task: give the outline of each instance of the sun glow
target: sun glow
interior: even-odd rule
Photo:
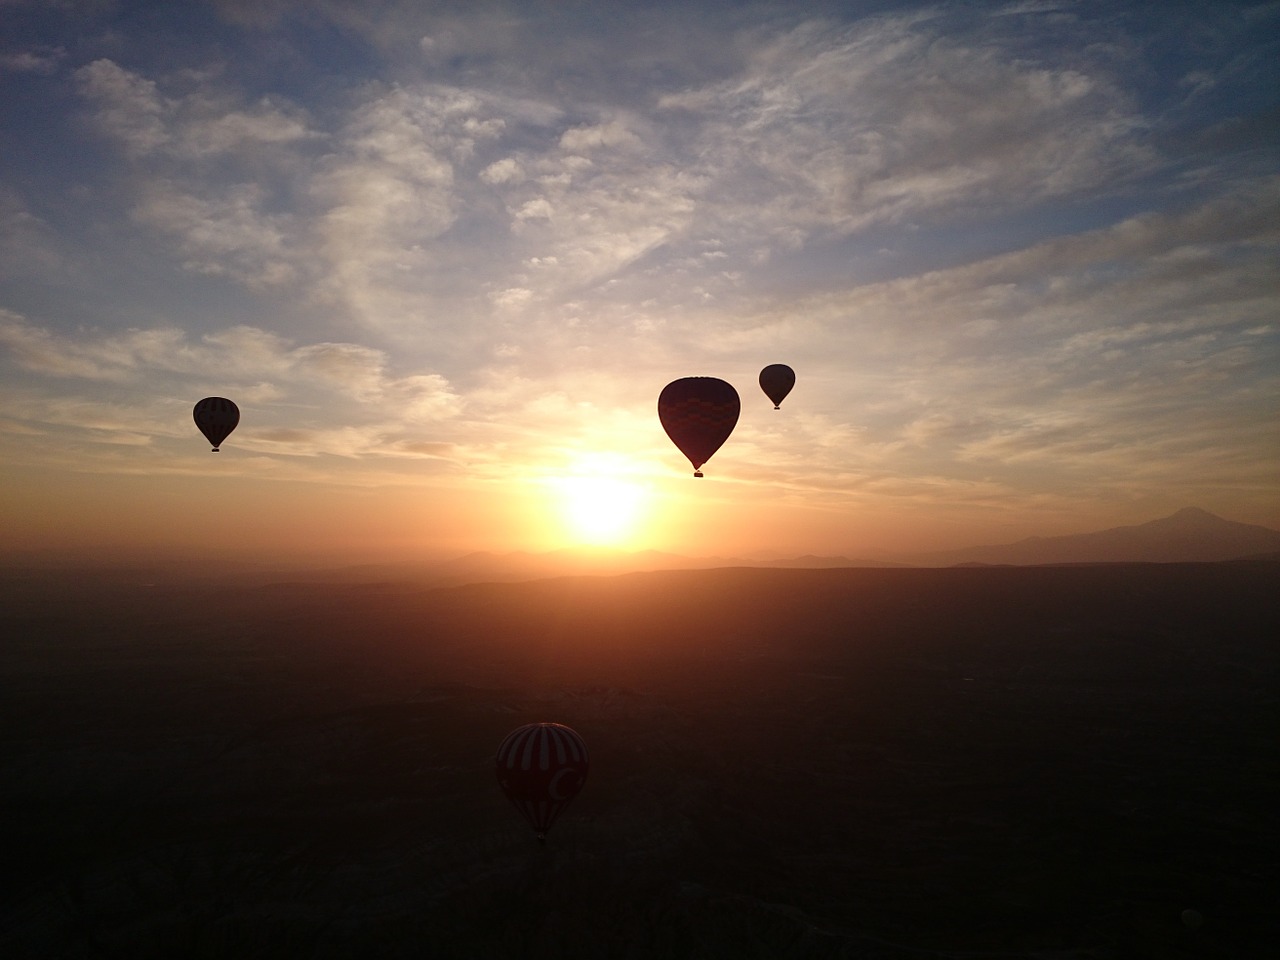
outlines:
[[[603,546],[625,546],[632,540],[645,512],[647,497],[645,489],[633,482],[606,475],[587,475],[555,479],[554,484],[559,496],[559,508],[569,537],[576,543]]]

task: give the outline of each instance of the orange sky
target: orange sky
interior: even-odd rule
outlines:
[[[766,557],[817,554],[867,558],[1087,530],[1131,522],[1129,515],[1065,514],[1052,524],[993,506],[968,512],[924,506],[893,514],[869,499],[864,509],[775,496],[775,491],[724,478],[695,480],[677,463],[667,477],[628,480],[635,514],[616,525],[617,479],[584,477],[569,484],[516,478],[428,485],[405,482],[392,486],[360,486],[294,481],[261,481],[234,470],[239,455],[228,445],[204,474],[104,475],[15,470],[6,478],[4,552],[53,552],[97,560],[164,555],[223,557],[281,563],[334,565],[385,560],[437,559],[473,551],[548,550],[587,545],[657,550],[695,556]],[[1146,520],[1172,511],[1176,504],[1152,502],[1138,517]],[[612,499],[599,506],[589,499],[596,484]]]

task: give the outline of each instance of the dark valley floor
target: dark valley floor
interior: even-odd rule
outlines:
[[[2,592],[3,806],[21,882],[4,895],[0,944],[6,957],[676,957],[1255,958],[1273,950],[1280,855],[1276,750],[1280,564],[1245,563],[921,570],[707,570],[431,589],[402,584],[147,587],[124,579],[8,577]],[[592,770],[582,793],[541,847],[495,784],[492,754],[508,729],[536,719],[571,724],[591,746]]]

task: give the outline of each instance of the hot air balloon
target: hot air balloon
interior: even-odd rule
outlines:
[[[759,375],[759,384],[764,392],[774,404],[774,409],[779,409],[780,404],[793,388],[795,381],[795,374],[791,367],[784,364],[772,364],[765,367]]]
[[[694,468],[694,477],[702,477],[701,467],[722,445],[735,427],[740,411],[740,400],[737,392],[732,385],[720,379],[708,377],[689,377],[676,380],[664,387],[658,399],[658,414],[663,427],[672,441],[689,459]]]
[[[544,841],[546,832],[581,789],[589,769],[587,748],[579,733],[560,723],[542,722],[524,725],[509,733],[499,747],[496,757],[496,774],[503,791],[535,830],[539,841]]]
[[[198,402],[194,408],[194,419],[197,426],[212,445],[212,452],[219,452],[219,446],[236,427],[239,421],[239,410],[235,403],[230,400],[219,397],[207,397]]]

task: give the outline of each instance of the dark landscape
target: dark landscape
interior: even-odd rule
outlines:
[[[1280,888],[1277,769],[1280,561],[1265,558],[1224,562],[919,569],[707,569],[429,587],[417,582],[185,581],[146,570],[8,570],[2,584],[3,805],[11,879],[3,898],[0,956],[19,957],[1113,958],[1272,957]],[[572,725],[591,747],[592,770],[583,791],[541,846],[495,784],[493,753],[509,729],[543,719]]]

